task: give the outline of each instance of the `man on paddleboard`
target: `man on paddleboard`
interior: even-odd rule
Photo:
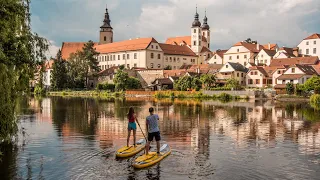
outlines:
[[[154,110],[153,107],[150,107],[149,110],[150,115],[146,117],[146,125],[148,133],[148,141],[146,145],[146,154],[148,154],[149,150],[150,144],[153,140],[155,138],[157,145],[157,152],[159,156],[160,154],[160,140],[161,140],[159,127],[158,126],[159,116],[156,114],[154,114]]]

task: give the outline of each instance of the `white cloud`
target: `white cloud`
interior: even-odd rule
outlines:
[[[49,43],[49,49],[47,53],[47,58],[49,59],[51,57],[55,58],[57,53],[60,48],[60,46],[59,48],[56,44],[55,46],[55,42],[51,40],[49,40],[50,45]]]
[[[320,0],[212,0],[197,0],[193,1],[187,0],[159,0],[147,1],[105,0],[91,0],[81,1],[77,0],[72,3],[56,3],[57,8],[51,10],[57,15],[44,20],[41,13],[33,16],[35,31],[40,30],[42,34],[56,42],[55,46],[63,41],[86,41],[90,39],[97,40],[99,35],[99,27],[102,22],[105,10],[105,4],[107,3],[114,30],[114,39],[117,41],[139,37],[155,37],[159,42],[163,42],[168,37],[189,35],[192,21],[194,17],[196,4],[197,4],[201,22],[203,21],[205,8],[207,11],[208,23],[211,28],[211,44],[214,49],[225,49],[237,42],[249,38],[256,40],[260,43],[279,43],[280,46],[296,46],[301,40],[315,31],[320,31],[319,21],[314,18],[320,15]],[[70,6],[66,12],[62,6]]]

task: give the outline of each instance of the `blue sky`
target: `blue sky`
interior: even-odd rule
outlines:
[[[61,47],[62,42],[85,41],[92,40],[97,42],[99,34],[99,28],[102,24],[106,5],[107,3],[111,20],[111,24],[114,29],[114,40],[119,41],[131,38],[142,37],[153,37],[160,42],[164,42],[168,36],[169,37],[190,35],[190,27],[194,17],[196,4],[197,4],[201,22],[203,22],[204,12],[207,8],[208,23],[211,28],[211,50],[222,49],[227,49],[238,41],[242,41],[249,37],[263,44],[270,42],[279,44],[279,46],[296,46],[302,39],[315,32],[320,33],[320,0],[203,0],[97,0],[31,0],[32,26],[33,30],[51,41],[50,55],[56,54],[57,49]]]

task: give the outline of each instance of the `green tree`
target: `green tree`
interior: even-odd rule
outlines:
[[[289,94],[290,95],[294,93],[294,85],[291,83],[287,83],[286,86],[286,90],[287,94]]]
[[[320,86],[320,77],[318,76],[314,76],[312,77],[305,82],[304,87],[305,85],[305,90],[309,91],[314,90],[315,90],[316,85],[317,86]]]
[[[56,59],[54,59],[53,68],[51,76],[51,85],[54,90],[59,90],[64,89],[68,87],[68,80],[69,78],[67,74],[67,63],[66,61],[62,59],[61,51],[60,48],[56,56]]]
[[[73,53],[71,54],[67,65],[67,75],[69,79],[69,88],[84,88],[86,80],[87,64],[85,60],[83,59],[82,52],[78,51],[79,52]]]
[[[201,75],[200,79],[203,84],[204,85],[206,89],[208,89],[212,87],[214,87],[216,80],[215,75],[211,74],[205,74]]]
[[[125,89],[141,89],[141,84],[139,80],[139,79],[132,77],[128,77],[128,78],[125,84],[126,84],[125,87]]]
[[[18,95],[28,92],[30,80],[34,78],[34,74],[39,66],[43,64],[43,60],[46,58],[45,54],[48,49],[48,45],[47,41],[31,31],[30,24],[30,17],[29,8],[30,0],[1,0],[0,5],[0,80],[1,83],[0,88],[0,143],[7,142],[11,142],[11,138],[15,135],[17,130],[16,119],[14,113],[16,102]]]
[[[95,50],[94,46],[94,42],[90,40],[84,45],[84,46],[80,54],[81,54],[82,57],[86,65],[87,65],[85,71],[85,77],[86,87],[88,87],[88,80],[89,76],[94,76],[100,71],[100,67],[98,65],[98,61],[96,58],[99,53]]]
[[[230,78],[229,80],[228,78],[225,86],[228,88],[232,88],[236,90],[241,88],[240,84],[239,84],[238,80],[234,79],[235,78]]]
[[[185,91],[189,89],[193,89],[197,90],[197,91],[201,89],[202,83],[199,78],[200,77],[192,76],[183,76],[179,78],[178,81],[175,82],[174,87],[176,90]]]

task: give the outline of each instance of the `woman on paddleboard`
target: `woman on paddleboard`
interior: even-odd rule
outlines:
[[[136,145],[136,122],[139,123],[135,114],[134,111],[133,107],[130,107],[129,112],[127,115],[128,119],[128,129],[127,144],[128,148],[129,146],[129,142],[130,138],[131,130],[133,131],[134,145],[135,147]]]

